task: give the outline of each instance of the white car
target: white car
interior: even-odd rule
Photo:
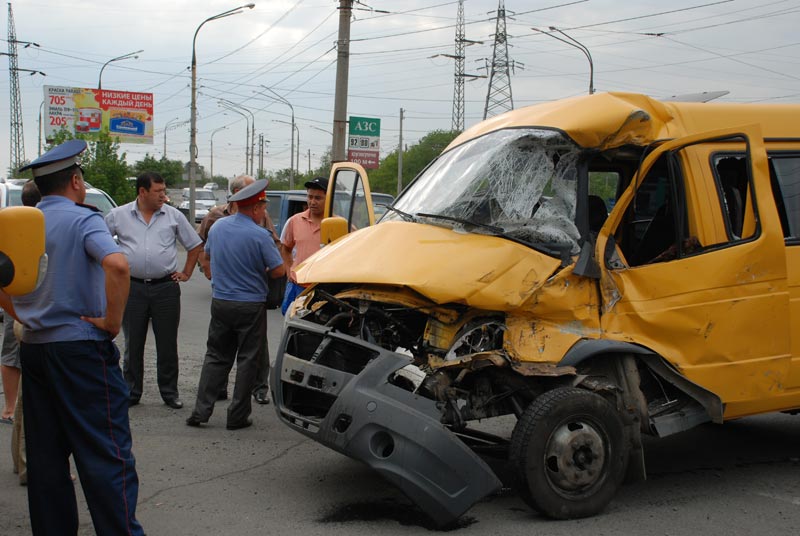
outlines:
[[[27,181],[27,179],[0,179],[0,208],[11,206],[18,206],[22,205],[21,198],[22,187]],[[104,217],[112,208],[117,206],[116,202],[104,191],[93,187],[87,182],[86,185],[87,189],[85,203],[96,207],[101,211]]]
[[[209,190],[214,191],[218,190],[219,187],[217,183],[213,182],[208,182],[202,187],[205,189]]]
[[[195,189],[195,222],[197,223],[201,222],[211,208],[218,204],[216,196],[213,191],[205,189]],[[188,214],[190,202],[190,197],[189,188],[183,188],[183,200],[178,208],[186,214]]]

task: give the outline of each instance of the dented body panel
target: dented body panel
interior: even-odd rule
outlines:
[[[359,229],[324,247],[301,266],[297,279],[309,287],[292,306],[272,379],[279,418],[300,432],[372,466],[401,489],[440,524],[446,524],[499,485],[496,475],[476,454],[507,457],[526,501],[549,517],[581,517],[598,512],[610,501],[625,472],[644,478],[641,434],[663,437],[709,421],[721,422],[747,415],[800,409],[800,337],[793,328],[800,318],[800,213],[794,206],[800,166],[800,106],[660,102],[643,95],[607,93],[537,105],[494,117],[463,132],[399,197],[377,225],[365,228],[342,220],[339,229]],[[495,437],[473,431],[472,423],[512,414],[519,420],[506,436]],[[351,184],[367,179],[362,169],[348,172]]]

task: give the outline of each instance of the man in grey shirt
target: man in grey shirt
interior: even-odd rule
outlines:
[[[122,325],[125,342],[123,371],[130,390],[130,405],[138,404],[143,392],[144,350],[148,326],[151,321],[156,341],[158,387],[164,403],[175,409],[183,408],[183,404],[178,395],[178,365],[177,334],[180,316],[180,289],[178,283],[188,280],[191,276],[202,248],[202,240],[183,214],[166,203],[166,183],[158,173],[146,172],[136,178],[137,199],[113,210],[106,216],[106,222],[112,235],[116,235],[121,249],[128,259],[131,278],[130,290]],[[187,257],[182,271],[177,271],[177,241],[187,250]]]

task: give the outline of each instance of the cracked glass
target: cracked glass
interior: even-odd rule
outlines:
[[[428,167],[394,204],[395,211],[390,211],[382,221],[414,217],[415,221],[448,226],[457,231],[470,232],[502,236],[533,245],[545,245],[574,254],[578,254],[580,234],[575,223],[578,175],[577,171],[580,149],[560,133],[542,129],[507,129],[490,133],[465,143],[442,155]]]

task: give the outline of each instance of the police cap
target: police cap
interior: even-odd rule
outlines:
[[[230,202],[236,202],[240,206],[246,206],[251,205],[266,199],[265,190],[268,183],[268,179],[262,179],[256,181],[240,190],[228,198]]]
[[[78,139],[72,139],[54,147],[30,163],[20,168],[21,172],[31,168],[34,178],[45,176],[71,167],[80,164],[80,154],[87,149],[87,144],[84,140]]]

